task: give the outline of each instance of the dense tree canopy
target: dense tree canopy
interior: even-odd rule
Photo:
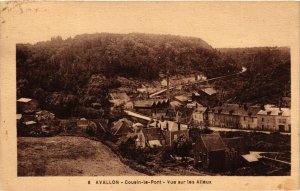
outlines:
[[[66,115],[78,115],[86,112],[92,113],[95,118],[100,113],[90,107],[95,102],[105,106],[109,89],[120,87],[120,82],[116,80],[117,76],[139,80],[158,80],[160,72],[168,71],[172,74],[189,74],[197,72],[202,72],[209,78],[234,73],[240,70],[242,65],[249,67],[249,73],[245,74],[237,81],[244,81],[238,84],[234,78],[218,82],[223,87],[233,86],[229,89],[229,95],[233,97],[240,96],[237,100],[243,101],[252,100],[262,95],[254,93],[265,89],[263,97],[267,99],[274,93],[281,91],[283,85],[289,83],[290,67],[289,51],[286,52],[278,49],[263,49],[255,50],[240,49],[220,50],[214,49],[200,38],[184,37],[169,35],[160,35],[133,33],[129,34],[119,34],[100,33],[80,35],[64,40],[60,37],[54,37],[49,41],[33,44],[17,44],[16,50],[17,74],[17,97],[32,97],[38,99],[44,108]],[[91,76],[103,76],[104,80],[96,85],[91,82]]]
[[[246,48],[224,49],[219,49],[222,53],[234,58],[236,62],[240,63],[248,69],[248,71],[242,75],[240,75],[233,79],[224,79],[224,80],[215,82],[215,84],[228,93],[224,98],[233,102],[238,102],[243,103],[247,102],[251,103],[268,104],[266,103],[278,104],[280,99],[285,96],[290,98],[291,90],[291,70],[290,49],[283,47],[263,47],[259,48]]]

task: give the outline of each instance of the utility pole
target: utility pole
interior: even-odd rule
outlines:
[[[169,76],[169,70],[167,67],[167,73],[166,71],[167,75],[166,73],[167,85],[167,99],[170,99],[170,91],[169,87],[170,89],[169,85],[170,87]]]

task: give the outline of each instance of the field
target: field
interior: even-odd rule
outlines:
[[[145,175],[131,169],[120,161],[117,155],[116,155],[106,146],[100,142],[81,137],[61,136],[42,138],[22,137],[18,137],[18,176],[111,176],[115,175],[138,176]]]

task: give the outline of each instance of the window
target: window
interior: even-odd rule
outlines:
[[[246,121],[246,117],[244,115],[244,121]]]
[[[178,136],[177,138],[177,135],[174,135],[174,140],[177,140]]]
[[[264,122],[264,118],[262,118],[262,122]]]

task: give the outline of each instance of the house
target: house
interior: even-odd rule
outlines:
[[[88,120],[85,118],[80,118],[77,122],[77,127],[82,128],[86,128],[88,125]]]
[[[166,144],[164,136],[162,130],[159,128],[143,128],[137,135],[136,143],[136,147],[142,148],[149,147],[151,148],[160,147]]]
[[[194,151],[194,161],[195,165],[201,164],[203,168],[212,170],[213,171],[220,171],[224,170],[225,167],[226,147],[219,134],[201,134],[196,140],[193,151]]]
[[[77,123],[77,128],[78,132],[84,132],[88,129],[89,123],[89,121],[87,119],[83,118],[82,118],[78,120]]]
[[[166,143],[168,146],[172,146],[174,142],[179,140],[181,138],[185,138],[183,139],[188,140],[189,138],[189,133],[188,129],[183,130],[181,129],[177,130],[169,131],[167,130],[163,131],[165,137]]]
[[[122,92],[123,93],[119,92],[115,92],[117,93],[109,93],[109,102],[113,104],[114,107],[121,106],[125,104],[129,101],[130,101],[130,99],[128,95],[126,93]]]
[[[188,103],[187,103],[186,107],[192,109],[194,109],[198,107],[202,107],[204,106],[199,103],[195,101],[193,101]]]
[[[274,131],[286,132],[290,132],[291,130],[291,122],[290,109],[288,108],[268,107],[267,108],[265,107],[264,109],[259,111],[257,114],[257,125],[259,130]]]
[[[240,121],[240,127],[244,129],[256,129],[257,127],[257,114],[261,109],[261,107],[259,106],[249,106],[244,105],[242,109],[245,111],[241,112]]]
[[[155,109],[155,110],[152,114],[152,118],[154,119],[158,119],[163,121],[164,120],[174,120],[176,116],[176,110],[172,109],[164,108],[162,109]]]
[[[188,125],[179,123],[177,122],[164,120],[164,121],[157,120],[155,121],[149,125],[150,127],[159,128],[162,130],[173,131],[187,130],[188,129]]]
[[[174,99],[179,102],[183,105],[186,105],[190,100],[191,102],[191,98],[189,96],[183,95],[177,95],[179,96],[175,96]]]
[[[240,117],[244,111],[240,108],[241,106],[237,104],[223,104],[222,106],[218,106],[213,108],[208,111],[209,112],[208,114],[209,122],[210,126],[214,126],[228,128],[240,128]]]
[[[236,104],[224,104],[221,106],[219,106],[209,109],[208,114],[208,120],[210,125],[213,126],[228,128],[232,128],[251,129],[256,129],[257,127],[257,113],[261,110],[260,106],[247,106],[246,104],[242,105]]]
[[[132,132],[132,128],[131,128],[133,124],[131,124],[133,123],[125,118],[124,118],[122,119],[121,119],[114,123],[112,128],[111,129],[111,134],[119,136],[125,135],[129,133],[130,132]]]
[[[177,111],[176,116],[176,121],[182,123],[188,124],[192,122],[192,117],[193,109],[184,107],[180,108],[179,108],[175,111]]]
[[[214,88],[210,87],[206,87],[208,88],[202,88],[201,91],[200,96],[202,93],[202,96],[207,97],[215,96],[217,93],[217,92]]]
[[[194,91],[192,94],[192,96],[193,100],[197,101],[202,104],[206,106],[213,106],[217,104],[218,102],[218,93],[214,88],[210,87],[203,87],[198,91]]]
[[[38,101],[30,98],[21,98],[17,100],[17,112],[20,113],[31,113],[35,112],[38,108]]]
[[[151,114],[156,112],[156,110],[157,110],[170,107],[169,106],[169,100],[167,99],[149,99],[145,100],[139,100],[134,102],[133,105],[134,110],[141,113],[149,115],[153,115]]]
[[[27,121],[22,123],[24,124],[27,131],[32,131],[37,129],[37,122],[33,121]]]
[[[200,127],[204,127],[208,122],[208,118],[207,107],[199,107],[197,105],[192,114],[192,119],[194,124]]]
[[[132,126],[132,128],[134,132],[134,133],[138,133],[139,132],[145,127],[143,124],[139,123],[134,123]]]

